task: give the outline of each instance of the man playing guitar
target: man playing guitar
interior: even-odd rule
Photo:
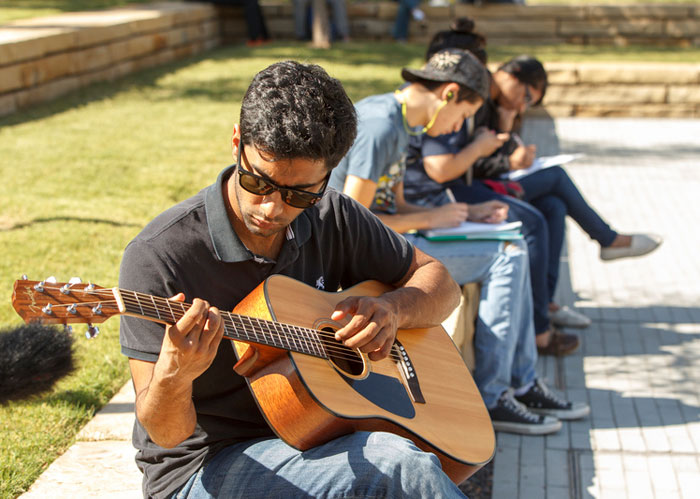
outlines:
[[[232,143],[236,164],[223,170],[215,183],[156,217],[126,248],[120,271],[120,287],[180,301],[194,300],[192,305],[174,325],[166,326],[128,316],[122,317],[120,339],[123,353],[128,356],[136,395],[136,417],[133,440],[138,451],[136,461],[144,475],[143,490],[146,497],[461,497],[460,491],[442,470],[436,455],[419,449],[411,441],[391,433],[357,431],[302,452],[276,438],[242,377],[232,370],[237,361],[229,341],[221,341],[224,328],[220,310],[228,312],[271,274],[282,274],[330,292],[370,279],[392,284],[395,289],[378,296],[346,298],[338,303],[330,319],[350,322],[334,332],[336,339],[378,361],[390,354],[398,329],[431,327],[440,324],[458,303],[459,289],[442,264],[411,245],[356,202],[326,187],[331,172],[351,146],[356,134],[356,111],[340,84],[319,67],[288,61],[274,64],[256,75],[242,100],[240,124],[234,127]]]

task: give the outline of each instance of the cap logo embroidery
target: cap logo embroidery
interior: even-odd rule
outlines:
[[[432,56],[428,63],[428,65],[440,70],[444,71],[450,69],[454,67],[458,64],[461,59],[461,55],[457,53],[451,53],[446,51],[444,52],[439,52]]]

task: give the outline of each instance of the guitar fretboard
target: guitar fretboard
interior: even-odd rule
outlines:
[[[261,344],[327,359],[329,358],[325,343],[331,340],[322,338],[317,330],[222,311],[221,315],[224,322],[224,336],[229,339]],[[143,293],[126,290],[118,288],[126,313],[170,325],[175,324],[187,311],[191,305]]]

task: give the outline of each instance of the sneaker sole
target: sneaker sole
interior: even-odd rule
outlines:
[[[561,429],[562,425],[561,421],[557,421],[543,424],[530,424],[499,421],[492,421],[494,430],[503,432],[527,435],[540,435],[553,433],[557,432]]]
[[[560,420],[573,420],[580,419],[589,415],[590,413],[590,406],[585,406],[577,409],[571,410],[541,409],[534,408],[528,407],[528,410],[532,412],[537,414],[551,416],[556,418]]]

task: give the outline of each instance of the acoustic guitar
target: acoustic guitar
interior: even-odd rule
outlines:
[[[392,288],[375,281],[367,281],[337,293],[321,291],[288,277],[273,274],[237,305],[232,313],[222,312],[225,328],[224,336],[232,341],[238,360],[234,369],[246,379],[266,420],[279,437],[295,448],[305,450],[354,431],[387,431],[409,438],[420,448],[436,454],[449,477],[456,483],[462,482],[492,458],[495,446],[493,427],[478,390],[457,349],[442,327],[399,330],[390,355],[381,361],[373,361],[365,354],[334,340],[334,332],[344,325],[329,319],[336,303],[350,296],[377,296]],[[99,323],[115,315],[129,315],[164,324],[174,324],[189,308],[189,304],[118,288],[104,288],[91,284],[17,280],[12,299],[14,308],[26,322],[37,320],[48,324]]]

